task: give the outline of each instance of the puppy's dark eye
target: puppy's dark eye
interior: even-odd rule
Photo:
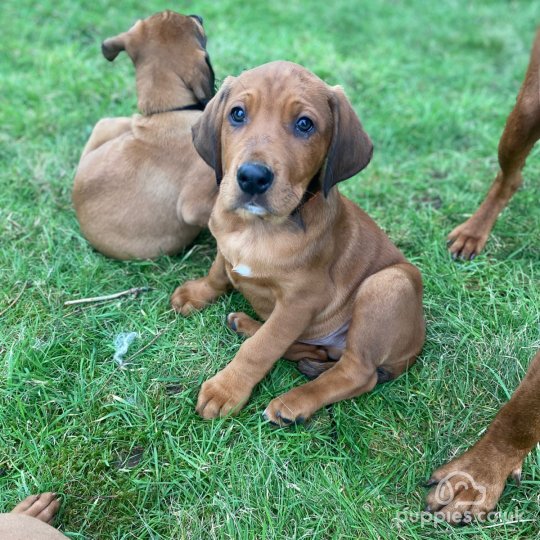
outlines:
[[[314,127],[312,120],[306,117],[300,117],[296,122],[295,127],[300,133],[304,134],[308,134],[313,131]]]
[[[236,106],[238,107],[233,107],[229,115],[231,120],[233,124],[241,124],[245,122],[246,120],[246,114],[245,110],[241,107]]]

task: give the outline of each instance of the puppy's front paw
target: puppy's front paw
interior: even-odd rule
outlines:
[[[199,393],[196,411],[203,419],[210,419],[237,414],[247,402],[251,394],[251,387],[240,384],[225,369],[220,372],[210,379],[204,382]]]
[[[191,312],[203,309],[203,308],[214,300],[217,295],[207,283],[206,278],[189,281],[176,289],[171,297],[171,304],[174,310],[185,316],[189,315]]]
[[[314,401],[310,394],[301,387],[299,387],[279,396],[270,402],[263,414],[266,420],[279,426],[285,426],[293,424],[301,424],[308,420],[319,407]]]

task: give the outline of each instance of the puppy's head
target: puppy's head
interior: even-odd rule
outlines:
[[[128,31],[107,39],[102,44],[102,52],[107,60],[113,61],[121,51],[126,51],[136,67],[138,73],[150,68],[153,73],[162,72],[173,72],[191,89],[200,103],[204,105],[214,96],[214,73],[206,51],[207,38],[202,25],[202,18],[197,15],[185,16],[168,10],[153,15],[143,20],[138,20]]]
[[[303,200],[308,190],[312,193],[320,190],[326,195],[335,184],[352,176],[364,168],[370,161],[373,147],[358,118],[340,87],[331,87],[303,67],[289,62],[273,62],[245,72],[236,78],[228,77],[199,120],[193,127],[193,140],[198,153],[215,171],[220,188],[219,196],[226,210],[236,212],[247,219],[256,218],[282,220],[288,218]]]

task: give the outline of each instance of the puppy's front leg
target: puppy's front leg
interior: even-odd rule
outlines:
[[[200,310],[223,294],[231,285],[226,273],[224,259],[219,250],[207,276],[194,280],[189,281],[178,287],[176,289],[171,297],[171,304],[174,310],[185,316],[189,315],[193,311]]]
[[[300,312],[293,308],[294,301],[285,302],[278,302],[269,318],[254,335],[245,341],[232,361],[222,370],[202,385],[199,395],[196,410],[203,418],[208,419],[214,418],[237,412],[246,404],[254,387],[268,372],[279,358],[283,356],[293,342],[297,340],[310,323],[316,311],[309,309],[305,309]]]

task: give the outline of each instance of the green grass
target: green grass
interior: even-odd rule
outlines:
[[[4,0],[1,6],[0,74],[0,313],[28,285],[17,302],[0,317],[0,509],[7,510],[26,494],[49,490],[60,492],[64,502],[57,524],[72,538],[273,538],[528,538],[538,536],[540,471],[537,449],[526,460],[522,487],[508,484],[498,508],[520,513],[524,521],[458,529],[394,520],[400,510],[420,511],[426,491],[421,485],[433,469],[474,443],[518,383],[539,344],[540,162],[538,148],[528,161],[525,184],[498,221],[485,252],[472,263],[451,263],[444,247],[445,234],[475,210],[495,175],[497,142],[520,85],[540,11],[534,1],[336,1],[210,2],[91,2]],[[223,326],[226,313],[247,307],[238,294],[227,297],[200,314],[184,320],[169,310],[168,297],[178,283],[207,272],[215,247],[209,234],[202,235],[194,248],[177,257],[148,262],[114,262],[98,254],[82,239],[69,198],[78,156],[95,122],[101,117],[135,112],[133,68],[125,55],[111,65],[100,56],[99,41],[128,28],[135,19],[168,7],[204,15],[212,60],[219,79],[270,60],[287,59],[302,63],[332,84],[343,85],[375,144],[375,159],[366,171],[344,184],[341,190],[368,211],[423,273],[428,334],[419,362],[403,377],[366,395],[320,412],[306,428],[275,430],[259,414],[272,398],[303,381],[292,365],[283,360],[259,386],[245,409],[237,418],[204,423],[193,411],[200,383],[230,361],[241,341]],[[66,299],[111,293],[137,286],[152,286],[154,290],[138,297],[75,309],[62,307]],[[124,330],[141,334],[129,350],[133,353],[163,333],[123,371],[112,361],[114,336]]]

